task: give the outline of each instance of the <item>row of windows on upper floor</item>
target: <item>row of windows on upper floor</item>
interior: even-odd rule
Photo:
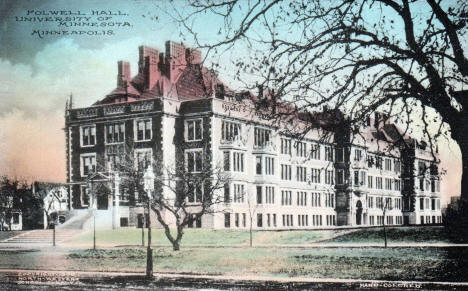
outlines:
[[[336,215],[315,215],[310,215],[310,225],[309,222],[309,214],[297,214],[297,215],[296,225],[300,227],[315,226],[323,226],[322,222],[326,223],[327,226],[336,225]],[[242,227],[246,228],[247,214],[245,213],[224,213],[224,224],[225,228],[231,228],[231,218],[233,215],[234,221],[234,226],[237,228]],[[257,227],[277,227],[277,213],[256,213],[256,223]],[[294,227],[295,225],[294,218],[296,215],[290,214],[282,214],[282,227]],[[326,220],[321,219],[324,216]],[[240,219],[240,218],[242,218],[242,224]]]
[[[401,183],[400,179],[388,178],[376,177],[369,175],[366,180],[367,171],[354,171],[353,186],[366,186],[372,189],[375,184],[375,189],[383,189],[383,181],[385,181],[385,189],[400,191],[401,189]],[[332,185],[335,184],[335,170],[325,170],[314,168],[310,168],[310,173],[308,176],[308,168],[304,166],[295,166],[296,170],[295,179],[299,182],[322,183],[322,181],[326,184]],[[245,172],[244,161],[245,154],[242,152],[236,152],[224,151],[224,171]],[[275,175],[275,158],[268,156],[260,156],[256,156],[256,162],[255,173],[258,175]],[[281,164],[281,180],[292,180],[292,165],[285,164]],[[336,184],[343,184],[347,183],[344,176],[344,170],[337,170]]]
[[[383,169],[384,164],[386,171],[392,171],[392,169],[397,173],[401,172],[401,163],[399,159],[385,158],[368,153],[367,156],[368,167],[371,168]],[[125,122],[105,124],[105,144],[123,143],[125,140]],[[301,157],[305,157],[317,160],[321,160],[322,145],[315,143],[310,144],[310,149],[308,152],[308,143],[301,141],[295,141],[294,145],[296,156]],[[152,139],[152,123],[151,119],[138,119],[134,121],[134,141],[148,141]],[[202,119],[185,120],[185,137],[186,141],[200,141],[203,137],[203,132]],[[238,138],[242,135],[242,128],[241,124],[227,121],[222,121],[222,140],[234,140]],[[80,141],[82,148],[96,145],[96,125],[86,125],[80,127]],[[347,157],[343,148],[338,148],[335,150],[332,146],[324,145],[324,160],[342,162],[346,161]],[[259,147],[271,144],[271,130],[262,128],[255,127],[254,132],[254,146]],[[281,154],[291,155],[292,151],[293,139],[281,138]],[[359,148],[355,148],[353,157],[354,161],[360,161],[364,159],[365,151]]]
[[[110,144],[123,143],[125,140],[125,122],[118,122],[116,123],[110,123],[104,125],[104,135],[106,144]],[[134,141],[148,141],[152,139],[152,123],[151,119],[138,119],[134,121]],[[80,127],[80,143],[81,147],[90,147],[96,145],[97,140],[96,135],[96,125],[95,124],[91,125],[84,125]]]
[[[441,204],[440,199],[436,198],[419,198],[419,210],[433,210],[431,211],[440,210],[441,208]]]

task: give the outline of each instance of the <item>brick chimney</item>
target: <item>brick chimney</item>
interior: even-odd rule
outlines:
[[[185,68],[187,64],[186,50],[185,46],[181,43],[177,43],[172,41],[166,41],[165,45],[166,47],[166,59],[169,66],[169,78],[173,83],[178,78],[181,73]]]
[[[160,56],[159,58],[160,52],[156,49],[145,46],[139,46],[139,73],[144,75],[145,81],[145,89],[152,89],[161,76],[161,72],[159,66]]]
[[[195,49],[187,48],[186,51],[186,60],[187,64],[194,64],[196,65],[201,63],[201,51]]]
[[[125,84],[129,81],[130,81],[131,75],[130,63],[126,61],[118,61],[118,67],[117,86],[120,87],[124,87]]]

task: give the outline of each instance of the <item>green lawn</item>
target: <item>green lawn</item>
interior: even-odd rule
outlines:
[[[201,229],[186,229],[183,236],[181,246],[245,246],[249,244],[249,231],[243,231],[217,230]],[[334,231],[261,231],[253,233],[253,244],[262,245],[287,244],[305,244],[313,242],[318,239],[325,238]],[[100,230],[96,231],[96,241],[97,245],[110,246],[136,246],[141,245],[141,229],[128,228],[113,230]],[[170,243],[161,229],[152,229],[152,243],[156,245],[170,246]],[[72,243],[76,243],[84,245],[92,245],[93,241],[93,232],[89,231],[74,239]],[[145,243],[147,239],[147,233],[145,230]]]
[[[286,248],[273,249],[265,248],[185,248],[178,252],[174,252],[167,248],[156,248],[154,252],[154,268],[156,272],[201,273],[217,275],[249,275],[290,277],[376,279],[401,280],[445,280],[466,281],[468,277],[468,248],[391,248],[387,249],[379,248],[328,248],[308,249]],[[97,250],[99,251],[85,250],[74,251],[67,257],[68,265],[73,269],[119,271],[144,271],[145,265],[145,249],[141,248],[125,249]]]
[[[399,227],[397,228],[387,228],[387,239],[389,243],[406,243],[404,242],[413,243],[423,242],[430,243],[441,243],[450,242],[445,232],[443,227]],[[331,243],[383,243],[384,237],[383,228],[375,228],[371,229],[362,229],[339,236],[327,241]]]

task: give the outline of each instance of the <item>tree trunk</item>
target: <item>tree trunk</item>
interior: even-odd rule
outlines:
[[[462,170],[461,189],[461,198],[465,203],[468,202],[468,141],[463,142],[459,143],[460,148],[462,157]],[[468,130],[465,134],[468,136]]]
[[[180,245],[178,241],[174,241],[173,244],[173,250],[175,251],[179,251],[180,249]]]
[[[451,125],[452,137],[458,144],[461,152],[462,160],[462,168],[461,191],[461,198],[464,202],[468,202],[468,116],[463,116],[460,120],[456,126]],[[466,216],[468,213],[465,213]]]
[[[250,217],[250,232],[249,230],[250,238],[250,247],[252,247],[253,243],[253,235],[252,233],[253,229],[252,231],[253,226],[252,217]]]

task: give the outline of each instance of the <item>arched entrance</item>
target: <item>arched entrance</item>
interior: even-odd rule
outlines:
[[[362,203],[359,199],[356,204],[356,225],[361,225],[362,223],[362,211],[363,213]]]
[[[100,210],[106,210],[108,209],[109,199],[110,192],[108,188],[101,184],[97,187],[96,196],[97,194],[97,209]]]

